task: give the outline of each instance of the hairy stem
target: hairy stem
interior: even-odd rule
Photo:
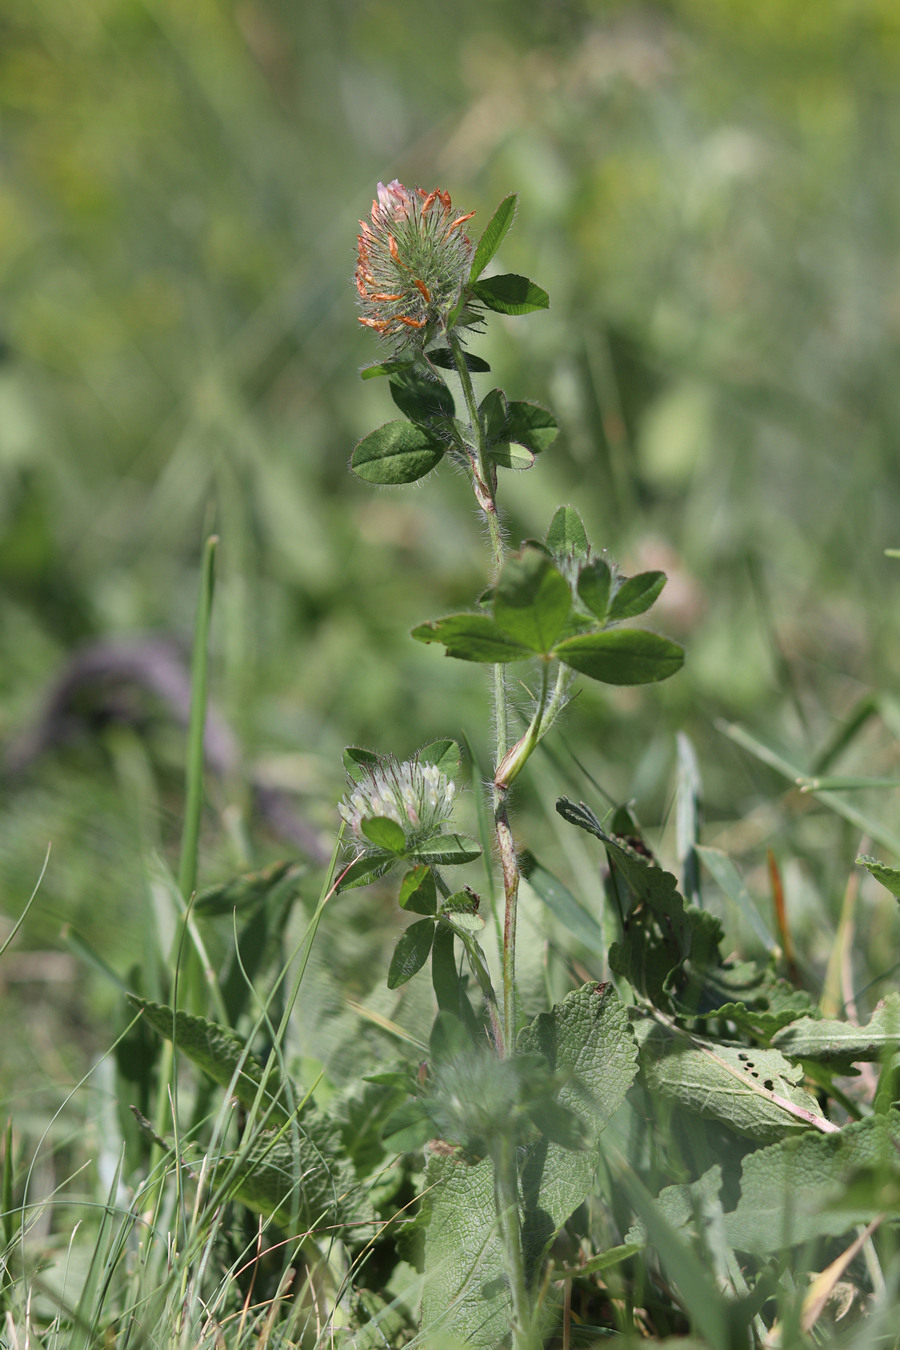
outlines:
[[[518,1170],[515,1140],[508,1135],[503,1135],[497,1141],[493,1150],[495,1205],[512,1309],[512,1350],[534,1350],[533,1325],[532,1312],[526,1284],[521,1239],[518,1196]]]
[[[494,822],[504,884],[505,906],[502,965],[504,1046],[506,1055],[514,1054],[516,1029],[516,929],[519,867],[507,813],[507,789],[495,783],[493,791]],[[468,413],[473,441],[474,456],[471,463],[473,489],[486,522],[491,546],[493,580],[499,576],[505,555],[496,502],[496,470],[488,458],[483,426],[479,414],[472,380],[459,337],[451,330],[447,336]],[[495,730],[495,775],[509,748],[509,711],[504,666],[498,663],[493,669],[493,714]]]

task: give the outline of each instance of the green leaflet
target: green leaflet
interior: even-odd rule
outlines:
[[[488,309],[510,315],[522,315],[536,310],[549,308],[549,297],[546,291],[525,277],[515,274],[504,274],[471,283],[470,290],[473,296]]]
[[[517,200],[517,194],[509,194],[499,205],[488,223],[477,245],[473,259],[469,278],[470,282],[476,281],[494,256],[513,223]]]
[[[391,485],[411,483],[426,475],[439,463],[445,452],[445,446],[419,427],[400,420],[387,423],[370,433],[358,443],[351,458],[351,468],[359,477],[372,484]]]

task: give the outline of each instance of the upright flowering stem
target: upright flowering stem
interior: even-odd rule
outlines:
[[[517,905],[520,871],[507,811],[508,789],[494,782],[492,798],[495,829],[504,887],[505,905],[502,960],[504,1045],[506,1054],[514,1053],[516,1032],[516,945]],[[469,416],[477,457],[472,469],[474,491],[486,522],[491,546],[493,579],[497,579],[503,566],[505,552],[496,504],[496,472],[487,457],[483,427],[479,415],[471,377],[458,336],[451,330],[447,335]],[[493,669],[493,714],[496,742],[496,767],[502,763],[509,748],[507,692],[504,665],[496,664]]]

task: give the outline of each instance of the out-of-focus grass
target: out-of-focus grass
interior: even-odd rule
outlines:
[[[356,224],[379,177],[442,185],[483,223],[502,194],[520,192],[521,215],[498,260],[550,289],[550,314],[495,323],[480,348],[511,395],[548,401],[564,428],[559,443],[530,474],[507,477],[511,536],[541,534],[559,500],[581,509],[592,538],[631,568],[662,565],[672,575],[658,622],[688,645],[687,669],[669,686],[636,693],[585,689],[564,730],[589,768],[617,798],[635,793],[648,820],[663,816],[670,795],[674,729],[686,725],[699,747],[711,819],[726,824],[784,786],[714,731],[715,717],[739,718],[792,747],[806,764],[861,693],[896,681],[896,565],[882,556],[897,538],[900,310],[896,235],[900,29],[890,0],[842,6],[684,0],[649,8],[613,3],[478,4],[316,3],[12,0],[0,18],[2,361],[0,368],[0,739],[9,745],[37,714],[39,690],[78,645],[103,634],[190,633],[202,537],[213,526],[221,535],[213,697],[236,731],[247,762],[297,790],[298,811],[327,829],[341,784],[339,748],[350,741],[405,754],[435,735],[468,731],[483,752],[487,737],[476,707],[483,674],[408,641],[411,625],[471,600],[484,582],[484,551],[463,483],[443,473],[417,488],[374,494],[345,471],[352,443],[391,412],[385,389],[355,376],[378,348],[357,326],[349,277]],[[48,946],[71,920],[122,970],[138,944],[147,852],[178,841],[180,801],[172,734],[150,754],[108,737],[48,754],[5,792],[0,859],[2,909],[13,916],[29,894],[49,838],[55,850],[25,940]],[[836,909],[857,840],[827,813],[753,816],[739,843],[754,866],[766,841],[787,850],[797,907],[815,932]],[[290,850],[252,827],[250,849],[211,816],[201,862],[206,877]],[[876,718],[840,767],[896,773],[896,741]],[[525,787],[523,817],[561,868],[567,851]],[[243,771],[214,792],[216,808],[247,807]]]

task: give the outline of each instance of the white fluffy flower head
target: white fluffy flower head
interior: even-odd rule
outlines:
[[[442,833],[450,822],[455,794],[455,783],[435,765],[414,759],[401,763],[389,756],[365,771],[339,803],[340,814],[357,842],[369,846],[362,829],[362,820],[374,817],[386,817],[400,825],[406,836],[408,846],[414,846]]]

